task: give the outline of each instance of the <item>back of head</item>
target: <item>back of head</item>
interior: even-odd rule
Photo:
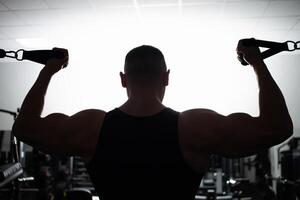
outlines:
[[[124,70],[126,75],[127,73],[128,80],[134,83],[141,84],[155,83],[155,82],[159,81],[160,77],[161,77],[162,73],[166,71],[166,64],[162,52],[158,49],[152,46],[145,45],[134,48],[126,55],[125,61],[125,65]]]

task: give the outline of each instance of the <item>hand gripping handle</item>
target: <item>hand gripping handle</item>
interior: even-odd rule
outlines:
[[[247,47],[252,46],[262,47],[269,48],[269,49],[261,53],[262,58],[264,59],[283,51],[291,51],[295,50],[297,45],[293,45],[296,47],[293,49],[289,48],[289,44],[291,43],[298,44],[292,41],[288,41],[281,43],[269,41],[261,40],[257,40],[253,38],[250,39],[245,39],[241,40],[242,44]],[[248,64],[243,57],[243,54],[239,53],[238,54],[238,59],[241,63],[243,65],[248,65]]]

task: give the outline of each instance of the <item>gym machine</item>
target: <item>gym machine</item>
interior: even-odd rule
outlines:
[[[300,199],[300,138],[295,137],[290,140],[286,143],[282,144],[278,149],[279,161],[279,165],[281,169],[281,176],[277,181],[277,194],[278,200],[293,200],[297,198]],[[286,149],[284,150],[281,149]]]

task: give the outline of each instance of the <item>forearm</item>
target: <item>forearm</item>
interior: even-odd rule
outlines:
[[[43,110],[44,104],[44,100],[49,83],[51,79],[52,75],[45,70],[43,68],[40,73],[37,79],[32,87],[26,96],[22,104],[19,115],[33,116],[40,117]]]
[[[292,132],[293,127],[292,122],[285,101],[284,97],[280,89],[272,77],[266,65],[262,62],[254,66],[254,69],[256,73],[259,87],[259,97],[260,117],[264,122],[275,129],[286,130],[284,131]]]

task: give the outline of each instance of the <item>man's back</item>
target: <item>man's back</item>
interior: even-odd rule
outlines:
[[[153,115],[140,117],[129,115],[117,108],[110,112],[106,113],[99,136],[98,142],[94,156],[87,166],[90,175],[95,187],[99,193],[100,199],[117,199],[121,198],[128,199],[193,199],[198,188],[203,174],[197,173],[187,164],[183,156],[179,142],[178,131],[178,119],[179,113],[167,108],[162,109],[161,111]]]
[[[13,130],[15,135],[21,140],[47,152],[61,154],[82,156],[89,164],[89,169],[99,194],[112,199],[125,193],[128,198],[141,199],[150,198],[171,199],[169,195],[174,195],[175,199],[185,199],[193,197],[201,178],[201,174],[205,171],[209,155],[216,154],[231,157],[239,157],[250,155],[279,143],[291,136],[293,132],[293,124],[288,112],[283,95],[271,75],[261,57],[258,47],[245,47],[239,42],[236,53],[243,55],[245,59],[253,68],[257,77],[259,89],[259,117],[253,117],[245,113],[235,113],[225,116],[208,109],[193,109],[185,111],[179,114],[165,108],[162,103],[169,80],[169,70],[167,70],[163,55],[158,49],[148,46],[137,47],[128,53],[125,60],[124,74],[120,71],[121,83],[127,92],[128,99],[119,109],[107,114],[101,110],[85,110],[71,116],[55,113],[41,118],[46,91],[52,76],[62,68],[68,61],[68,55],[63,59],[53,59],[48,62],[41,72],[37,80],[27,95],[23,103],[18,117],[14,124]],[[57,51],[66,51],[59,48]],[[147,116],[151,116],[148,121]]]

